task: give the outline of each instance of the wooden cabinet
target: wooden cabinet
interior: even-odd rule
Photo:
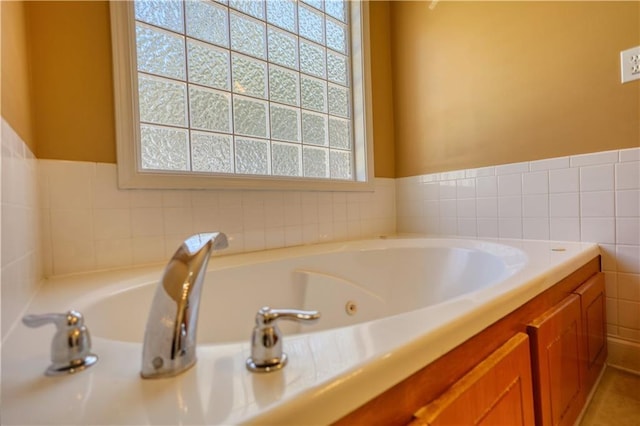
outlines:
[[[518,333],[458,381],[447,391],[435,400],[416,412],[412,426],[425,425],[431,426],[442,425],[534,425],[534,416],[529,348],[529,337],[523,333]]]

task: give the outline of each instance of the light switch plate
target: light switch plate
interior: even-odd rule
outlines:
[[[621,66],[621,79],[622,83],[640,79],[640,46],[620,52]]]

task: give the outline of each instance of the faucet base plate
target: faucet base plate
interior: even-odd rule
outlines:
[[[81,359],[71,361],[69,364],[63,365],[53,365],[49,366],[45,372],[45,375],[50,376],[57,376],[77,373],[83,371],[88,368],[95,364],[98,360],[98,355],[90,354]]]
[[[283,368],[287,364],[288,359],[286,354],[282,354],[282,357],[275,362],[266,364],[256,364],[252,358],[248,358],[246,361],[246,366],[248,370],[252,372],[263,373],[267,373],[277,371]]]

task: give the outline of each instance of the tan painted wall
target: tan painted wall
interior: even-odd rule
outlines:
[[[35,142],[33,134],[32,111],[30,97],[28,45],[24,3],[2,1],[0,5],[1,9],[1,53],[2,71],[1,84],[2,91],[0,108],[2,116],[11,126],[32,151],[36,151]]]
[[[372,93],[373,107],[372,115],[373,119],[374,141],[375,175],[379,177],[395,177],[394,117],[393,107],[391,49],[390,3],[386,1],[374,1],[369,3],[371,55]]]
[[[439,2],[433,11],[428,8],[430,2],[404,2],[392,2],[393,51],[396,160],[396,175],[400,177],[440,171],[469,168],[636,146],[640,146],[640,81],[620,85],[619,52],[640,44],[640,2]]]
[[[115,163],[116,158],[109,9],[107,1],[28,1],[27,6],[27,18],[29,23],[32,67],[33,110],[36,118],[34,131],[37,143],[37,158],[106,162]]]
[[[37,156],[41,158],[116,163],[116,155],[109,11],[108,1],[39,1],[27,2],[27,17],[31,31],[33,72],[34,111],[38,119],[35,124],[34,130],[38,145]],[[377,64],[372,76],[374,95],[374,135],[376,155],[375,174],[381,177],[394,177],[393,138],[393,118],[390,87],[389,17],[387,5],[381,4],[382,12],[376,3],[372,8],[371,27],[375,32],[371,47],[375,52],[372,59]]]

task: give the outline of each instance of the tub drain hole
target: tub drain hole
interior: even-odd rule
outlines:
[[[345,306],[345,311],[348,315],[352,316],[356,314],[358,309],[356,302],[352,301],[348,301]]]

